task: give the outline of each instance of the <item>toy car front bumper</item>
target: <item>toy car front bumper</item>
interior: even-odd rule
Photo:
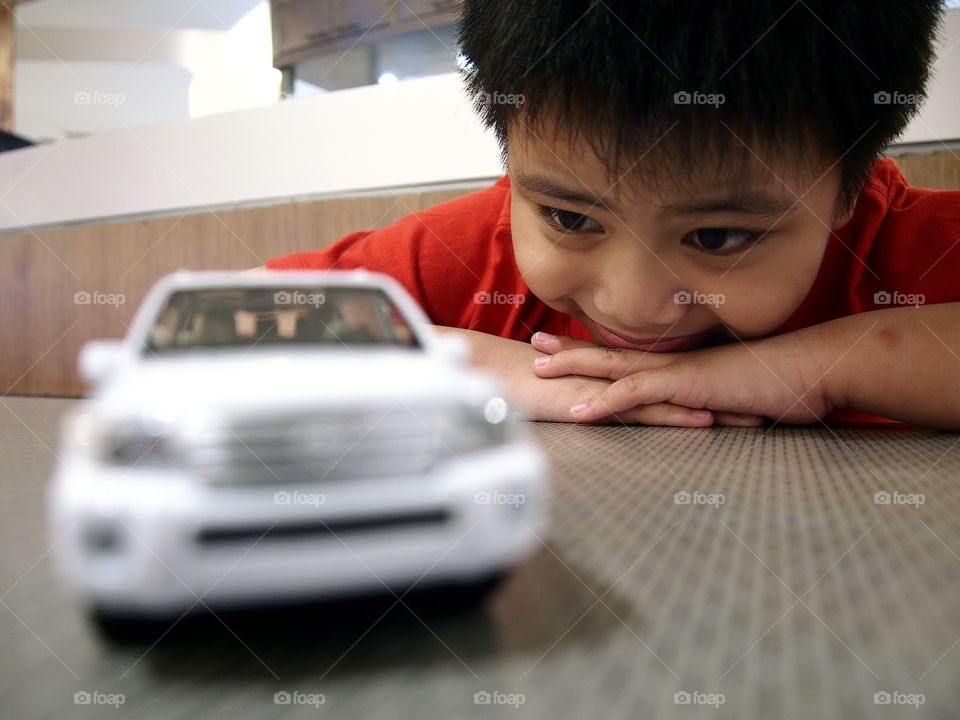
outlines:
[[[117,610],[164,613],[202,604],[223,605],[347,594],[385,587],[395,589],[446,581],[465,581],[508,566],[536,549],[546,525],[545,461],[535,446],[521,442],[472,454],[440,466],[427,476],[304,484],[214,485],[182,472],[159,468],[115,468],[96,464],[84,457],[67,458],[55,475],[49,494],[49,517],[55,561],[72,590],[88,605]]]

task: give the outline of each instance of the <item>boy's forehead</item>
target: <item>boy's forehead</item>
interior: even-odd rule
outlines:
[[[639,200],[666,207],[681,206],[700,199],[735,196],[795,201],[820,183],[838,183],[839,171],[827,162],[817,162],[812,154],[801,159],[794,154],[752,146],[731,132],[729,145],[721,149],[702,148],[701,152],[679,153],[671,143],[668,132],[612,163],[599,156],[594,145],[585,139],[563,134],[548,126],[533,128],[525,126],[510,133],[507,144],[508,169],[514,181],[530,189],[566,189],[605,201],[597,204],[632,204]]]

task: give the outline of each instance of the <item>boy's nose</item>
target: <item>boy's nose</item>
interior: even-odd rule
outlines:
[[[619,293],[599,292],[593,301],[599,316],[597,321],[636,338],[657,338],[666,334],[679,334],[671,330],[683,320],[689,310],[688,306],[674,303],[673,292],[663,293],[659,298],[651,299],[648,292],[642,297],[625,292]]]
[[[593,295],[593,303],[600,316],[599,321],[615,322],[621,331],[628,332],[637,337],[655,337],[666,332],[685,317],[691,306],[677,300],[682,287],[679,279],[666,268],[660,267],[661,272],[652,272],[653,268],[647,265],[647,272],[637,273],[633,267],[621,266],[617,268],[608,267],[608,272],[596,286]],[[660,264],[655,258],[651,258],[656,263]]]

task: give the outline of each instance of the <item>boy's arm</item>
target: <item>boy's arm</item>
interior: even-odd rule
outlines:
[[[587,422],[603,414],[617,413],[644,403],[667,402],[719,411],[753,413],[785,422],[809,423],[839,408],[850,408],[912,424],[948,430],[960,430],[960,302],[935,305],[886,309],[849,316],[778,336],[682,353],[656,354],[606,348],[571,348],[563,338],[538,346],[552,357],[548,364],[535,370],[541,377],[560,377],[571,374],[612,379],[613,383],[569,416]]]
[[[834,354],[846,345],[856,344],[839,362],[829,382],[830,390],[841,405],[912,424],[951,430],[960,430],[960,302],[927,306],[891,308],[851,316],[825,323],[822,327],[826,344],[834,348]]]

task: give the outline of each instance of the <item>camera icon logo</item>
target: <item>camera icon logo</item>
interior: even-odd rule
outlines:
[[[487,505],[491,503],[491,494],[486,491],[479,491],[474,494],[474,500],[475,504]]]
[[[674,494],[674,504],[681,505],[687,505],[691,503],[691,494],[687,491],[679,491]]]
[[[878,691],[873,695],[874,704],[881,705],[886,705],[891,704],[892,699],[891,694],[887,691]]]
[[[886,91],[880,91],[874,94],[874,104],[890,105],[892,101],[892,97],[890,93]]]
[[[286,491],[279,491],[274,494],[274,503],[280,505],[284,505],[291,504],[292,497],[290,492]]]
[[[74,293],[73,298],[74,304],[82,304],[84,305],[91,304],[92,300],[92,296],[90,292],[86,291],[79,291]]]
[[[673,694],[673,698],[674,704],[679,705],[686,705],[691,704],[691,694],[687,691],[678,691]]]
[[[79,691],[74,693],[73,700],[74,704],[81,705],[90,705],[92,696],[90,692],[86,691]]]
[[[290,293],[285,291],[279,291],[274,294],[274,300],[275,304],[280,305],[287,305],[291,304],[292,299]]]
[[[291,704],[292,695],[287,691],[279,691],[274,694],[274,703],[281,705],[287,705]]]
[[[874,294],[874,303],[878,305],[889,305],[892,301],[892,297],[890,293],[886,291],[879,291]]]
[[[485,705],[491,704],[491,694],[487,691],[479,691],[474,694],[474,704]]]
[[[691,293],[687,291],[683,290],[681,291],[677,291],[674,295],[674,300],[675,304],[689,305],[693,302],[693,298]]]
[[[674,94],[674,104],[688,105],[692,103],[692,95],[687,91],[680,91]]]
[[[891,504],[891,493],[886,491],[879,491],[874,494],[874,504],[881,505],[887,505]]]

